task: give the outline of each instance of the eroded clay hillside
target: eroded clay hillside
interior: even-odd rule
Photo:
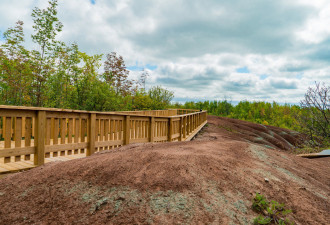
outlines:
[[[285,204],[292,210],[291,219],[298,224],[329,224],[330,163],[329,158],[312,159],[304,159],[290,153],[290,149],[302,142],[303,137],[292,131],[235,120],[209,116],[209,125],[192,142],[155,143],[125,146],[115,150],[98,153],[90,157],[64,162],[51,163],[31,170],[6,176],[0,180],[0,219],[3,224],[249,224],[257,214],[251,210],[252,199],[257,191],[268,198]]]

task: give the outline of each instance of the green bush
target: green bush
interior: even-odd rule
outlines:
[[[252,206],[253,210],[259,213],[259,215],[255,218],[253,222],[255,225],[262,224],[277,224],[282,225],[295,224],[289,220],[286,216],[293,211],[286,209],[284,204],[281,204],[273,200],[272,201],[268,201],[263,195],[256,193],[256,195],[253,200]]]

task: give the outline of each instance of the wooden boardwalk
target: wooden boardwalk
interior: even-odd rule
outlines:
[[[207,123],[207,111],[174,109],[166,110],[123,112],[102,112],[71,110],[29,107],[4,106],[0,105],[0,174],[5,173],[33,168],[50,162],[59,161],[66,161],[91,155],[96,152],[115,148],[132,143],[188,141]]]
[[[31,156],[30,160],[25,160],[17,161],[16,162],[14,157],[11,158],[11,162],[5,164],[3,158],[1,163],[0,161],[0,174],[12,172],[16,172],[18,171],[30,169],[36,167],[36,165],[34,165],[34,156],[32,153]],[[49,158],[45,158],[45,163],[47,163],[59,161],[66,161],[70,160],[75,159],[86,157],[86,154],[70,154],[72,155],[58,156],[55,157],[51,156]]]

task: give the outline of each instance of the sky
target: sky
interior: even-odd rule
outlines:
[[[315,81],[330,85],[330,0],[248,0],[203,0],[110,0],[59,0],[58,17],[64,26],[57,38],[69,44],[76,42],[81,51],[91,54],[106,54],[114,51],[123,56],[130,73],[130,79],[137,79],[145,68],[150,74],[146,83],[146,88],[159,85],[175,93],[174,101],[222,100],[226,99],[234,102],[243,100],[288,103],[299,103],[309,86],[314,86]],[[23,20],[28,47],[34,48],[29,36],[33,33],[31,13],[34,7],[47,8],[47,0],[0,0],[0,36],[7,29],[14,26],[17,20]]]

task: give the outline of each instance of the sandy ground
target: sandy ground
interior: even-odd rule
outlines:
[[[209,116],[209,123],[193,141],[187,142],[136,144],[124,146],[116,150],[100,152],[89,157],[65,162],[55,162],[27,171],[6,176],[0,179],[0,224],[250,224],[257,215],[251,208],[253,197],[257,191],[270,199],[283,203],[294,212],[289,216],[297,224],[330,224],[329,216],[330,202],[330,158],[306,159],[290,154],[290,150],[303,142],[302,136],[292,131],[235,120]]]

